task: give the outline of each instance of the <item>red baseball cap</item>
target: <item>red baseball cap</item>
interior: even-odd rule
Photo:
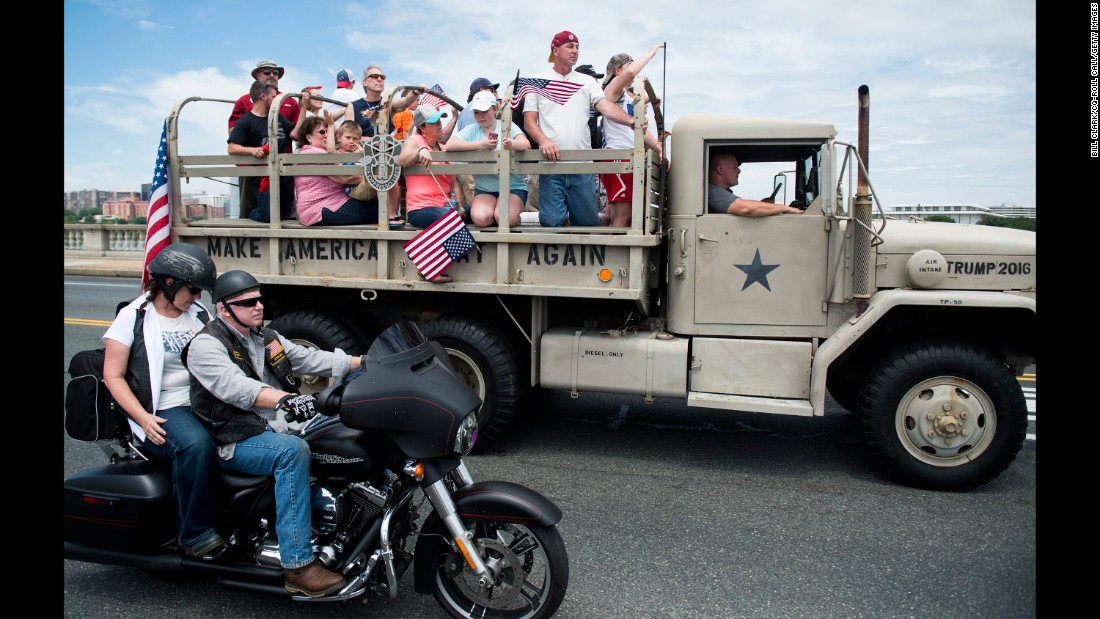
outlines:
[[[550,54],[548,58],[548,62],[554,62],[553,49],[568,42],[575,42],[579,44],[579,39],[571,31],[561,31],[554,36],[550,45]]]

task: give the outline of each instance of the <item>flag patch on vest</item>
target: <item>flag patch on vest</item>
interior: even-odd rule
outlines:
[[[267,344],[265,348],[267,349],[272,364],[276,364],[282,360],[285,355],[285,351],[278,340],[273,340]]]

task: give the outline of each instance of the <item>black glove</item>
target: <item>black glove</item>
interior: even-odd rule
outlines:
[[[288,394],[279,400],[276,406],[276,410],[283,410],[288,412],[284,416],[284,420],[288,422],[299,421],[305,421],[315,416],[318,412],[315,405],[316,401],[313,395],[300,395]]]

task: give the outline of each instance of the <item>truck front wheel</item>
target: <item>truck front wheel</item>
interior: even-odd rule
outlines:
[[[498,330],[485,321],[463,317],[445,316],[426,322],[421,329],[428,339],[438,342],[445,348],[456,371],[483,401],[477,417],[479,430],[475,449],[488,447],[502,436],[517,414],[522,393],[519,366],[514,348]]]
[[[863,436],[873,458],[895,479],[912,486],[943,490],[968,490],[984,484],[1004,471],[1015,458],[1023,443],[1027,426],[1026,400],[1011,369],[990,352],[968,343],[944,340],[932,340],[913,343],[886,356],[871,372],[861,387],[857,403]]]

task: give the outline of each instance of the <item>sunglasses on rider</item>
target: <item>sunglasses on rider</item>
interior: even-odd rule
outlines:
[[[233,306],[246,307],[251,308],[262,302],[262,297],[257,296],[252,298],[236,301],[230,301],[224,302],[228,305]]]
[[[186,287],[191,294],[195,296],[199,295],[202,291],[202,289],[198,287],[187,285]]]

